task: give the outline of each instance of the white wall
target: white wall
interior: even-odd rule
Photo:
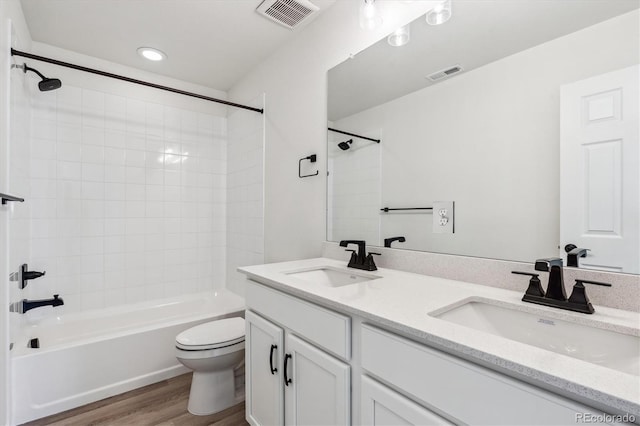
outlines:
[[[9,192],[10,187],[9,176],[10,164],[9,160],[10,152],[9,148],[11,115],[10,107],[11,103],[11,65],[10,48],[29,49],[31,45],[31,38],[18,0],[1,0],[0,6],[0,59],[0,192],[4,193]],[[8,306],[10,302],[10,291],[8,259],[9,249],[9,217],[15,204],[0,206],[0,306],[4,307],[0,311],[0,424],[8,424],[11,391],[9,353],[10,334]],[[24,123],[24,128],[28,128],[28,123]],[[24,95],[21,100],[26,101]]]
[[[381,170],[381,145],[374,142],[348,136],[330,131],[328,135],[327,216],[327,239],[331,241],[339,241],[345,239],[364,240],[373,245],[382,245],[380,234],[380,217],[382,177]],[[373,133],[359,129],[361,135],[377,139],[381,137],[379,132]],[[344,142],[352,139],[349,150],[343,150],[338,147],[338,143]],[[340,126],[330,122],[330,127],[340,129]]]
[[[23,316],[29,320],[47,315],[106,307],[224,287],[225,266],[226,164],[226,108],[213,103],[65,69],[26,59],[26,63],[48,76],[61,78],[63,88],[49,92],[32,91],[32,129],[30,165],[30,192],[26,206],[28,220],[24,231],[31,230],[30,258],[17,260],[10,265],[14,270],[24,261],[34,270],[47,270],[46,276],[31,282],[21,295],[27,298],[47,298],[58,292],[65,301],[63,308],[32,310]],[[35,53],[155,82],[167,79],[34,42]],[[168,85],[224,98],[223,92],[169,80]],[[30,77],[30,84],[36,86],[38,79]]]
[[[249,110],[231,109],[228,115],[227,200],[227,270],[226,274],[227,288],[243,296],[245,276],[237,271],[237,267],[247,265],[264,263],[264,190],[263,186],[264,162],[264,115]],[[248,103],[248,105],[264,109],[264,95]]]
[[[639,63],[639,12],[635,11],[510,56],[395,100],[334,122],[336,127],[359,133],[378,130],[382,136],[382,204],[393,206],[429,206],[436,200],[455,200],[455,234],[432,234],[432,214],[380,214],[381,238],[404,234],[408,240],[399,247],[435,252],[524,261],[555,255],[559,239],[559,97],[560,85]],[[346,208],[359,206],[358,198],[350,197]],[[337,240],[348,236],[343,233],[335,236]]]
[[[326,74],[329,69],[401,26],[427,11],[435,3],[430,1],[410,2],[390,1],[380,2],[385,20],[382,28],[372,32],[361,30],[358,25],[358,1],[337,1],[290,42],[256,68],[229,91],[229,97],[240,102],[253,99],[266,92],[265,193],[265,262],[320,256],[321,246],[326,237],[326,164],[327,116],[326,112],[327,80]],[[319,176],[313,178],[298,179],[297,174],[298,160],[314,153],[318,155]]]

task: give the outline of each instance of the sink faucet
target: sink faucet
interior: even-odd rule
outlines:
[[[396,237],[388,238],[384,239],[384,247],[389,248],[391,248],[391,244],[395,241],[401,242],[405,242],[406,240],[407,239],[403,236],[400,236]]]
[[[588,249],[578,247],[573,244],[568,244],[565,246],[565,250],[567,253],[567,266],[572,267],[579,267],[579,258],[581,257],[583,258],[587,256]]]
[[[549,272],[549,279],[545,297],[551,299],[562,301],[566,301],[567,299],[564,285],[563,272],[563,263],[561,258],[549,258],[543,259],[536,260],[534,269],[537,271]]]
[[[593,314],[595,311],[587,296],[584,284],[591,284],[610,287],[612,284],[581,279],[577,279],[570,297],[567,298],[564,286],[562,264],[562,259],[558,258],[538,259],[534,267],[536,271],[549,271],[549,280],[546,292],[543,289],[537,274],[533,273],[514,271],[511,272],[519,275],[526,275],[531,277],[528,288],[521,300],[523,301],[588,314]]]
[[[342,247],[346,247],[350,244],[356,244],[358,248],[357,252],[353,250],[346,250],[352,252],[348,267],[370,271],[378,270],[373,259],[373,255],[380,255],[380,253],[374,253],[372,252],[368,254],[366,252],[366,242],[362,240],[343,240],[338,244]]]
[[[18,302],[14,303],[10,305],[10,312],[16,312],[24,314],[29,310],[45,306],[57,306],[64,305],[64,301],[61,297],[60,299],[58,294],[55,294],[53,298],[51,299],[30,300],[24,299]]]

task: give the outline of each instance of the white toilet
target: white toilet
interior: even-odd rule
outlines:
[[[188,407],[189,412],[196,415],[208,415],[224,410],[236,403],[235,393],[234,368],[240,365],[244,358],[245,336],[245,324],[243,318],[235,317],[205,323],[191,328],[179,334],[176,338],[176,357],[185,366],[193,371]]]

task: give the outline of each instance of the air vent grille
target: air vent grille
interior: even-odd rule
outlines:
[[[256,11],[266,17],[288,28],[292,29],[308,19],[315,12],[319,10],[319,8],[307,0],[264,0],[258,7]]]
[[[461,66],[457,65],[454,66],[440,71],[439,71],[427,76],[430,80],[435,81],[450,77],[462,71],[463,70]]]

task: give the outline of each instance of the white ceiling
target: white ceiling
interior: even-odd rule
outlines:
[[[422,16],[411,23],[411,42],[403,47],[391,47],[384,39],[329,71],[328,117],[332,122],[434,84],[426,76],[454,65],[461,65],[465,72],[529,48],[630,11],[640,6],[640,0],[452,0],[452,18],[443,25],[429,26]]]
[[[297,33],[301,29],[289,30],[254,12],[262,0],[20,0],[33,40],[129,66],[222,90],[226,90]],[[154,47],[166,53],[169,59],[158,63],[147,61],[137,56],[136,49],[143,46]],[[311,0],[320,9],[319,14],[337,0]]]

